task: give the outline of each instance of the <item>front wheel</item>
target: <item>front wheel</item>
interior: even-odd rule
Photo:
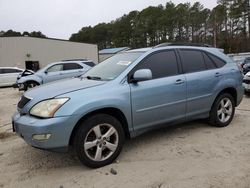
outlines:
[[[77,155],[81,162],[85,165],[92,168],[98,168],[109,164],[113,162],[117,158],[121,151],[124,141],[124,132],[121,123],[115,118],[109,115],[105,114],[98,114],[93,116],[82,122],[75,136],[74,145]]]
[[[33,81],[28,81],[30,82],[26,82],[24,85],[24,90],[26,91],[39,85],[38,83]]]
[[[210,114],[209,121],[211,125],[218,127],[224,127],[230,124],[234,116],[235,110],[235,102],[232,96],[233,95],[231,95],[227,93],[224,93],[217,97],[214,103],[210,112]]]

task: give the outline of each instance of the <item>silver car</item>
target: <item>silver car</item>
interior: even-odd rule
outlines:
[[[4,87],[11,86],[15,83],[17,78],[19,74],[23,72],[23,69],[22,69],[15,67],[0,67],[0,87]]]
[[[243,84],[245,91],[246,94],[249,95],[250,95],[250,72],[249,72],[247,73],[246,73],[243,79]]]
[[[17,79],[16,83],[20,91],[21,90],[25,90],[25,91],[36,86],[50,82],[62,79],[80,76],[89,70],[95,65],[92,61],[86,60],[67,60],[63,61],[51,63],[33,74],[29,75],[20,75]]]

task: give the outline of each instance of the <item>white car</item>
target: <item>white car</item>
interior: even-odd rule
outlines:
[[[243,85],[245,89],[245,93],[248,94],[250,94],[250,72],[249,72],[246,74],[245,75],[243,79]]]
[[[12,86],[16,81],[18,76],[20,76],[18,75],[24,71],[25,70],[15,67],[0,67],[0,87]]]

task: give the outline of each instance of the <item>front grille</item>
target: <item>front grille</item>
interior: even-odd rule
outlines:
[[[28,98],[24,96],[23,95],[18,103],[18,105],[17,105],[19,109],[22,109],[31,99]]]

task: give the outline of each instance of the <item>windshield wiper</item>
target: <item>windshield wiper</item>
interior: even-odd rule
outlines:
[[[86,78],[90,80],[101,80],[101,77],[93,76],[87,76]]]

